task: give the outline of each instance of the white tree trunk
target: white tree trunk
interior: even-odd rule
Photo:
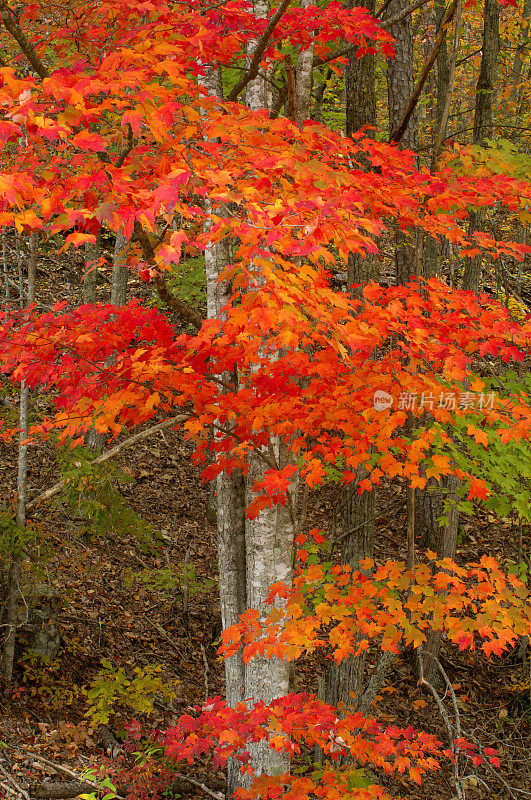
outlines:
[[[21,557],[18,549],[14,549],[11,555],[11,562],[8,575],[8,579],[6,611],[6,636],[3,647],[3,674],[5,686],[8,690],[12,680],[16,638],[16,630],[18,618],[18,601],[20,594],[20,565]],[[27,480],[28,426],[29,402],[29,389],[23,380],[21,384],[19,422],[20,431],[19,438],[17,484],[17,502],[16,523],[21,529],[26,523]],[[35,300],[35,284],[38,236],[37,231],[32,231],[30,235],[28,270],[28,281],[27,304],[32,304]]]

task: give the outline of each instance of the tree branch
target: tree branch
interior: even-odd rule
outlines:
[[[46,67],[36,53],[33,47],[26,37],[18,21],[5,1],[6,0],[0,0],[0,17],[4,26],[18,44],[22,52],[26,57],[32,68],[41,79],[48,77],[49,73]]]
[[[101,455],[95,458],[91,463],[97,465],[104,463],[112,458],[122,451],[155,434],[168,428],[186,421],[191,416],[187,414],[183,414],[171,418],[135,434],[116,445]],[[27,503],[26,508],[27,511],[34,509],[37,505],[50,499],[59,493],[64,487],[65,481],[61,480],[45,491],[41,493]]]
[[[269,22],[258,42],[251,61],[247,70],[230,92],[227,98],[228,101],[234,101],[251,80],[257,76],[260,62],[264,52],[270,41],[272,32],[290,4],[291,0],[282,0],[277,10]]]
[[[424,66],[412,96],[400,123],[390,136],[389,141],[397,143],[401,141],[405,133],[412,115],[418,102],[421,93],[429,73],[437,57],[440,48],[448,27],[456,11],[458,0],[452,0],[444,15],[431,52]]]
[[[203,323],[203,317],[196,311],[172,294],[168,289],[163,275],[158,274],[154,279],[155,286],[161,300],[170,308],[178,312],[183,319],[194,326],[198,331]],[[146,232],[139,221],[135,219],[134,228],[134,234],[141,247],[145,261],[156,268],[156,260],[154,251],[148,236]]]
[[[418,9],[430,2],[430,0],[415,0],[417,1],[394,16],[380,23],[380,27],[386,31],[391,26],[401,21]],[[324,58],[314,57],[312,66],[314,67],[323,65],[332,61],[340,57],[348,55],[355,50],[359,48],[359,43],[346,45]],[[383,13],[388,4],[387,2],[382,8],[380,13]],[[380,15],[376,15],[376,18]]]
[[[116,168],[120,168],[123,164],[127,156],[133,148],[134,141],[132,127],[128,122],[126,125],[127,133],[125,146],[123,150],[120,154],[115,165]]]

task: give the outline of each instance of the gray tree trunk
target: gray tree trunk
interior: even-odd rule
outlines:
[[[457,493],[460,483],[459,479],[450,475],[445,481],[446,493],[438,492],[433,493],[425,491],[418,493],[418,500],[415,505],[417,513],[414,527],[421,526],[424,548],[433,550],[442,558],[446,557],[454,558],[456,550],[459,524],[458,497]],[[438,672],[437,662],[442,642],[442,636],[440,632],[431,631],[427,633],[427,640],[419,652],[422,675],[427,682],[432,683],[436,679]],[[442,527],[438,524],[445,510],[446,504],[446,522]]]
[[[398,126],[402,119],[414,90],[413,36],[411,14],[390,26],[388,30],[395,38],[395,58],[387,60],[388,115],[390,136]],[[419,272],[416,243],[416,238],[397,230],[395,237],[396,284],[406,283],[411,277]],[[418,115],[416,109],[410,119],[400,143],[401,147],[416,151],[418,147]],[[409,4],[409,0],[392,0],[387,9],[386,16],[390,18],[403,11]]]
[[[223,473],[215,480],[219,584],[222,630],[226,629],[236,623],[239,616],[247,609],[245,521],[245,481],[241,470],[235,470],[230,474]],[[205,266],[207,297],[207,315],[209,319],[222,317],[223,309],[230,297],[226,281],[219,281],[220,273],[230,260],[229,243],[208,243],[205,249]],[[241,651],[226,659],[224,663],[226,702],[233,707],[245,699],[245,669]],[[220,71],[212,67],[201,80],[210,96],[221,97],[222,91]],[[226,797],[230,799],[241,782],[238,761],[230,760],[228,766]],[[227,384],[237,382],[237,375],[225,373],[222,377]],[[205,206],[207,212],[211,210],[211,203],[207,198]]]
[[[16,630],[18,618],[18,601],[20,596],[21,556],[16,544],[11,556],[11,562],[8,574],[8,580],[5,621],[6,625],[6,635],[3,646],[2,672],[6,691],[10,687],[12,679],[16,639]],[[27,462],[28,446],[26,442],[28,435],[29,395],[29,389],[24,380],[21,385],[19,420],[20,431],[19,438],[17,482],[17,505],[16,522],[19,529],[26,526],[27,478],[28,466]],[[32,304],[35,300],[35,284],[38,241],[38,231],[32,231],[30,235],[28,269],[28,281],[27,304]]]
[[[308,48],[298,54],[297,64],[295,74],[295,121],[298,127],[301,127],[304,121],[308,119],[310,115],[312,79],[312,71],[314,52],[313,44]],[[310,0],[301,0],[301,7],[304,9],[310,5]]]
[[[128,241],[120,230],[116,236],[113,264],[112,282],[111,291],[111,304],[119,306],[124,306],[127,302],[127,287],[129,272],[127,265]]]
[[[245,526],[246,582],[247,606],[263,613],[269,608],[264,602],[272,584],[280,580],[290,583],[294,529],[292,520],[287,509],[281,506],[264,509],[255,519],[246,519]],[[289,665],[286,661],[274,658],[270,661],[262,657],[253,657],[245,667],[245,698],[252,701],[269,703],[272,699],[286,695],[289,690]],[[289,771],[289,757],[270,748],[269,743],[265,740],[250,747],[252,764],[257,774],[277,774]],[[247,86],[246,102],[251,110],[268,109],[268,91],[264,80],[260,75]],[[261,458],[256,455],[250,459],[249,473],[247,477],[246,504],[250,503],[254,497],[252,486],[255,481],[263,478],[266,467]],[[308,87],[308,60],[302,53],[298,78],[301,98]],[[256,16],[267,16],[269,5],[259,0],[254,5]],[[280,444],[272,439],[268,452],[274,451],[280,459]],[[252,57],[253,47],[252,43],[247,53]]]
[[[83,304],[96,304],[96,294],[98,274],[96,267],[91,269],[93,263],[97,261],[99,253],[99,247],[98,242],[85,242],[85,269],[86,273],[83,280]]]
[[[346,135],[350,136],[366,126],[376,127],[377,121],[377,115],[375,81],[376,74],[375,67],[375,57],[372,53],[357,59],[355,53],[350,53],[346,74]],[[347,279],[348,285],[357,284],[364,285],[375,277],[374,260],[370,255],[364,258],[359,253],[350,253],[348,258],[347,271]],[[360,4],[367,9],[371,14],[375,13],[376,4],[375,0],[365,0]],[[350,7],[358,4],[351,2]],[[356,294],[360,294],[361,290],[357,290]]]
[[[499,32],[500,6],[497,0],[485,0],[482,56],[479,76],[476,87],[473,144],[484,144],[486,139],[492,139],[494,135],[494,126],[493,103],[495,90],[496,72],[499,49]],[[472,290],[476,293],[480,291],[481,279],[482,257],[466,258],[463,279],[463,289]],[[469,218],[469,234],[484,229],[486,217],[485,208],[471,212]]]

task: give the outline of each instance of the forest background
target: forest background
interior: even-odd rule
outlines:
[[[363,7],[279,3],[139,3],[1,5],[2,246],[4,301],[0,355],[3,365],[5,498],[2,514],[2,613],[5,728],[1,789],[7,796],[62,797],[93,794],[144,796],[246,792],[260,797],[521,796],[529,792],[529,604],[527,590],[531,462],[529,446],[529,107],[531,72],[529,3],[388,3]],[[223,628],[225,689],[221,689],[216,644]],[[225,695],[187,714],[178,712],[212,694]]]

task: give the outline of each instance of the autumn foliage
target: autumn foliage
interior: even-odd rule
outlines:
[[[417,167],[414,155],[360,133],[350,140],[310,120],[300,129],[288,119],[248,110],[229,86],[224,101],[209,95],[204,85],[208,64],[241,71],[247,45],[266,30],[271,18],[257,19],[249,2],[234,0],[224,4],[108,1],[60,7],[49,14],[47,39],[39,38],[40,5],[26,6],[21,18],[29,35],[13,66],[0,68],[0,137],[3,141],[0,224],[20,231],[67,232],[65,246],[94,242],[102,225],[131,239],[130,264],[147,281],[218,242],[232,242],[232,260],[219,278],[231,285],[230,302],[219,318],[206,320],[198,332],[177,331],[164,314],[134,300],[123,307],[57,305],[49,312],[6,310],[0,321],[0,363],[5,376],[53,396],[55,415],[33,428],[32,436],[56,431],[75,445],[89,428],[116,436],[124,429],[182,411],[206,480],[238,468],[247,473],[249,461],[277,436],[293,456],[283,464],[271,459],[248,512],[251,517],[274,503],[285,503],[296,474],[311,487],[331,479],[351,483],[360,464],[367,470],[359,491],[378,484],[384,476],[399,477],[416,489],[450,474],[460,479],[464,497],[484,499],[491,489],[470,463],[456,458],[453,431],[465,424],[467,437],[483,447],[530,439],[531,409],[528,396],[491,382],[492,362],[521,364],[528,353],[531,322],[517,321],[492,299],[454,290],[435,279],[392,288],[370,282],[357,299],[330,289],[330,269],[352,253],[379,256],[379,238],[393,226],[449,239],[463,256],[485,253],[522,258],[522,246],[466,230],[469,208],[497,205],[516,218],[531,197],[530,183],[484,167],[461,173],[458,147],[434,174]],[[422,645],[429,630],[441,631],[461,649],[477,646],[498,655],[530,630],[529,591],[489,558],[465,567],[431,556],[412,571],[400,563],[362,563],[360,570],[304,562],[304,540],[298,540],[301,565],[292,586],[274,586],[267,618],[250,609],[223,637],[226,656],[243,646],[245,659],[263,655],[291,659],[323,647],[337,662],[376,643],[384,652]],[[272,702],[231,708],[217,698],[178,722],[165,736],[169,756],[191,760],[210,752],[218,765],[235,756],[251,772],[246,746],[262,739],[294,756],[318,745],[328,760],[303,775],[256,776],[247,797],[385,798],[387,794],[357,766],[408,775],[414,782],[457,752],[496,763],[495,753],[476,754],[463,739],[443,754],[441,743],[426,733],[379,724],[356,713],[340,713],[308,694],[292,694]],[[338,39],[359,43],[359,55],[373,48],[391,56],[392,39],[364,8],[347,10],[334,1],[325,8],[285,8],[259,60],[266,73],[292,48],[314,47],[317,60],[331,57]],[[353,757],[356,766],[339,771],[333,766],[339,755]],[[150,237],[155,258],[148,257],[139,230]],[[374,404],[378,391],[390,398],[385,409]],[[30,53],[34,76],[19,67]],[[451,405],[449,398],[463,395],[471,402]]]

